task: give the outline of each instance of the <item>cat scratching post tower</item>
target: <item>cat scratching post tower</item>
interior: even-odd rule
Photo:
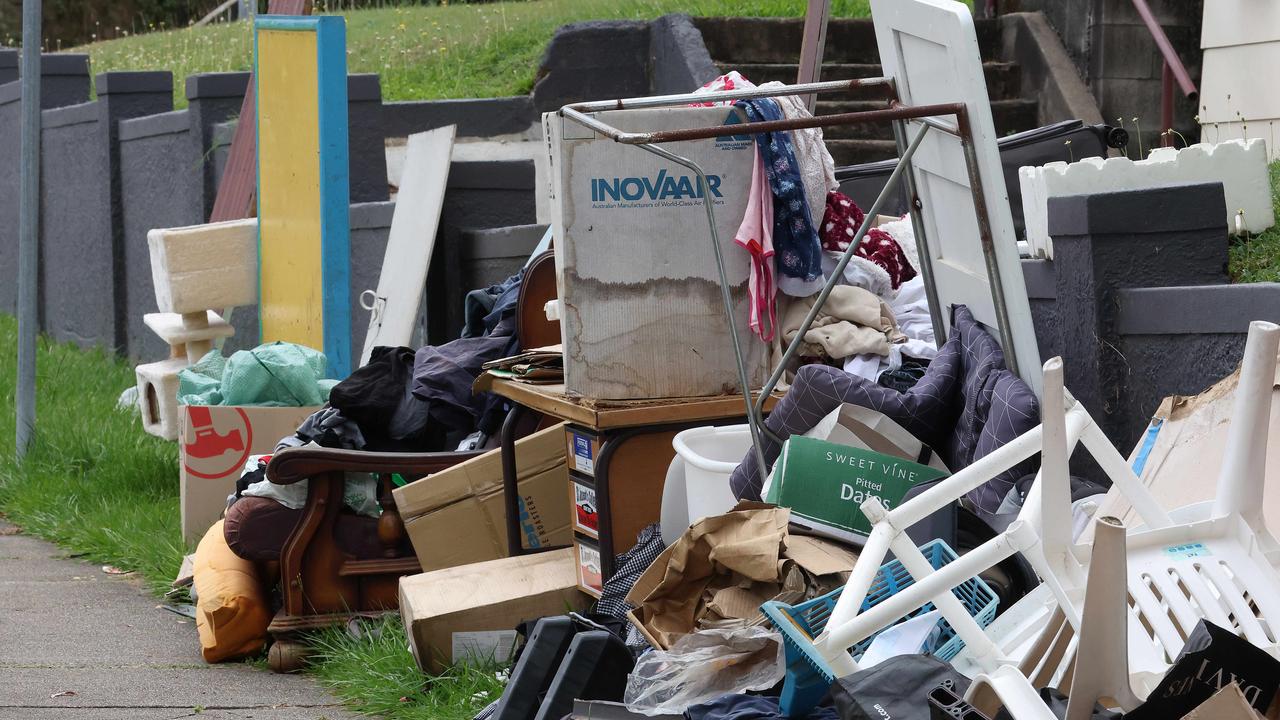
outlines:
[[[178,372],[199,360],[214,347],[215,341],[234,335],[234,329],[216,309],[257,305],[258,299],[258,224],[255,218],[179,228],[151,230],[148,235],[152,272],[159,312],[144,315],[144,323],[170,346],[170,355],[166,360],[136,366],[138,401],[144,429],[150,434],[174,441],[178,433]]]

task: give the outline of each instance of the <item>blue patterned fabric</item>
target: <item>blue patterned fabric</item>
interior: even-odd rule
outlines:
[[[772,240],[777,270],[781,275],[806,281],[812,281],[822,277],[822,254],[820,240],[805,193],[790,131],[756,133],[755,139],[766,172],[773,198],[774,227]],[[744,110],[750,122],[773,121],[786,119],[778,103],[769,97],[752,101],[739,101],[735,104]]]
[[[968,309],[963,305],[954,307],[950,335],[922,378],[906,393],[880,386],[875,382],[825,365],[809,365],[798,369],[794,383],[766,421],[767,426],[782,439],[805,432],[844,402],[880,411],[934,449],[952,472],[962,469],[1039,424],[1039,403],[1029,386],[1005,367],[1003,352],[993,337],[977,323]],[[1036,471],[1039,457],[1033,457],[998,475],[966,496],[982,514],[993,515],[1018,478]],[[749,452],[730,478],[731,488],[736,498],[758,500],[763,482],[753,452]],[[763,457],[771,466],[781,451],[781,446],[764,438]]]

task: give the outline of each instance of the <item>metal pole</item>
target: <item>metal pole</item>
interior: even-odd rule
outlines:
[[[16,455],[21,460],[25,455],[33,435],[35,419],[36,351],[38,337],[37,298],[40,202],[41,76],[41,0],[23,0],[23,48],[21,74],[22,89],[21,104],[20,204],[18,270],[18,372],[16,394]]]

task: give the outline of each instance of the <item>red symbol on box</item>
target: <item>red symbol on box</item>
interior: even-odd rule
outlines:
[[[185,468],[192,476],[208,479],[220,478],[242,467],[249,457],[252,441],[252,430],[246,413],[241,408],[235,408],[236,415],[223,414],[219,417],[231,417],[238,420],[239,427],[216,427],[209,408],[202,406],[188,406],[189,429],[194,432],[194,439],[188,440],[189,433],[184,434]]]

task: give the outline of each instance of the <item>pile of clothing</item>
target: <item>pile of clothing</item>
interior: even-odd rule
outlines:
[[[825,146],[821,127],[756,134],[755,168],[746,212],[734,240],[751,255],[751,328],[764,342],[772,343],[777,357],[796,337],[821,288],[832,275],[866,218],[862,210],[838,189],[833,160]],[[798,365],[818,363],[841,367],[847,372],[902,390],[910,387],[937,352],[911,222],[899,219],[871,228],[854,249],[854,253],[800,345]],[[797,97],[782,97],[735,101],[749,122],[759,122],[813,117]],[[705,85],[698,93],[757,87],[735,70]],[[782,83],[769,83],[759,87],[767,89]]]

